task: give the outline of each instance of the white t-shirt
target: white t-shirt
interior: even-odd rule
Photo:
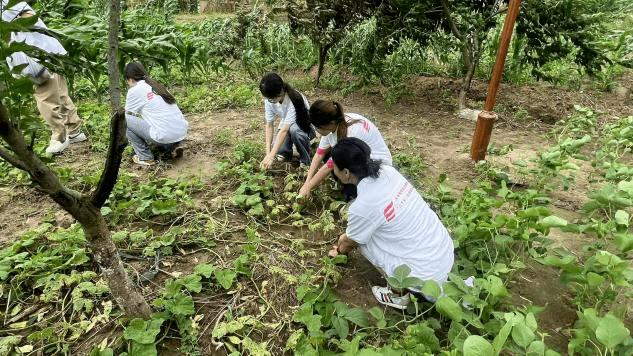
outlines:
[[[68,53],[56,38],[37,32],[12,32],[10,42],[25,43],[31,46],[36,47],[48,53],[61,55],[65,55]],[[26,64],[28,65],[21,71],[21,75],[35,77],[45,68],[35,59],[30,57],[23,52],[17,52],[6,58],[10,70],[19,65]],[[8,9],[5,8],[9,0],[2,0],[1,12],[3,21],[7,22],[11,22],[18,18],[22,11],[27,11],[36,12],[25,2],[21,2]],[[48,29],[42,20],[39,18],[33,27],[45,30]]]
[[[267,100],[264,100],[265,108],[265,121],[268,123],[273,122],[276,116],[279,116],[281,119],[277,129],[281,129],[285,125],[291,125],[296,122],[296,111],[292,102],[292,101],[286,92],[282,103],[272,103]],[[309,109],[309,103],[306,97],[302,93],[301,95],[303,99],[306,109]]]
[[[345,119],[347,123],[358,121],[347,128],[347,137],[354,137],[360,139],[370,147],[371,151],[370,158],[383,161],[381,163],[392,166],[392,156],[386,144],[377,127],[368,119],[358,114],[352,113],[345,113]],[[317,153],[323,155],[325,150],[333,148],[336,144],[338,139],[336,131],[321,137]],[[330,158],[326,164],[331,168],[334,166]]]
[[[188,124],[182,113],[176,104],[167,104],[161,96],[153,92],[151,86],[142,80],[128,90],[126,98],[126,116],[132,113],[138,114],[133,116],[139,116],[149,124],[150,128],[150,136],[154,141],[165,144],[179,142],[186,138],[187,134]]]
[[[416,190],[395,168],[383,164],[378,179],[367,177],[361,180],[357,186],[358,196],[349,208],[348,221],[346,232],[349,238],[358,243],[362,253],[373,265],[383,270],[389,276],[393,276],[396,268],[404,263],[412,269],[410,275],[425,280],[433,279],[441,284],[446,281],[454,261],[454,249],[452,240],[439,218],[428,206]]]

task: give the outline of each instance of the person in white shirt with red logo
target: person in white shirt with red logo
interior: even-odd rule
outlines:
[[[177,158],[183,156],[183,148],[178,145],[187,137],[188,123],[177,105],[174,97],[163,84],[149,77],[142,64],[134,62],[128,64],[125,69],[125,78],[130,88],[127,93],[125,106],[127,129],[126,134],[134,149],[133,163],[145,166],[151,166],[155,164],[154,156],[149,144],[153,145],[165,155]]]
[[[370,146],[358,138],[346,138],[339,141],[332,150],[333,172],[344,184],[354,184],[357,188],[357,197],[349,206],[347,231],[340,236],[336,244],[328,253],[330,257],[348,253],[357,246],[368,260],[387,277],[393,276],[396,268],[404,264],[411,268],[410,276],[425,280],[434,280],[441,285],[446,281],[454,262],[454,247],[450,235],[436,214],[432,211],[413,186],[394,168],[371,158]],[[409,293],[400,296],[387,287],[374,286],[371,291],[380,303],[399,309],[406,309],[409,302]],[[419,290],[411,289],[418,294]]]
[[[299,194],[305,197],[309,196],[312,189],[328,176],[333,168],[332,160],[328,158],[324,165],[323,161],[340,139],[348,137],[355,137],[365,142],[371,149],[371,159],[379,160],[386,165],[392,166],[392,156],[384,140],[377,127],[368,119],[358,114],[352,113],[345,113],[341,104],[333,101],[317,100],[310,108],[310,118],[318,133],[322,136],[318,147],[308,171],[305,183],[300,190]],[[345,185],[343,191],[349,201],[356,195],[353,186]]]

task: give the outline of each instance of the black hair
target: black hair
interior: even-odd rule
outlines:
[[[267,74],[261,79],[259,87],[262,94],[265,98],[273,99],[279,96],[284,91],[287,93],[294,107],[296,115],[296,124],[305,132],[309,134],[311,130],[310,125],[310,114],[301,94],[295,89],[288,84],[283,82],[282,78],[276,73],[272,72]]]
[[[359,181],[366,177],[378,178],[382,161],[370,158],[371,150],[369,146],[364,142],[356,137],[350,137],[339,140],[332,149],[331,156],[335,165],[341,170],[347,168]]]
[[[176,100],[175,98],[162,83],[159,82],[154,79],[149,77],[146,71],[141,63],[137,62],[132,62],[127,64],[125,68],[125,79],[132,79],[136,81],[144,80],[147,84],[151,86],[153,93],[160,95],[167,104],[175,104]]]

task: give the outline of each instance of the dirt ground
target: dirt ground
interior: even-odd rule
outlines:
[[[424,179],[433,183],[442,172],[448,174],[448,182],[456,194],[477,177],[468,149],[474,132],[475,122],[458,116],[456,99],[460,83],[459,79],[420,77],[409,81],[413,95],[402,103],[391,106],[386,105],[380,90],[368,93],[357,92],[345,97],[326,90],[316,90],[305,92],[309,100],[330,99],[341,102],[348,112],[359,113],[373,120],[381,131],[393,154],[401,152],[415,152],[422,156],[428,168],[423,172]],[[488,157],[493,162],[504,164],[511,160],[523,159],[528,161],[535,153],[553,144],[547,134],[553,123],[569,114],[575,105],[585,106],[604,113],[603,120],[633,115],[633,102],[614,93],[572,92],[544,84],[527,86],[501,85],[495,109],[498,115],[490,141],[498,147],[512,143],[513,149],[509,155]],[[256,107],[248,109],[232,109],[188,115],[190,130],[184,159],[159,167],[154,174],[173,178],[195,176],[212,185],[215,165],[230,147],[213,143],[219,133],[227,130],[235,137],[263,140],[262,124],[263,108]],[[546,310],[537,316],[539,323],[549,335],[547,344],[565,354],[570,327],[576,318],[574,309],[570,306],[568,293],[559,285],[557,272],[541,266],[530,266],[509,285],[515,301],[544,306]],[[56,205],[33,187],[5,188],[0,188],[0,245],[18,236],[25,230],[46,221],[62,226],[70,225],[72,219],[64,213],[56,212]],[[356,253],[351,256],[348,264],[340,268],[343,277],[334,290],[346,303],[368,309],[377,304],[370,292],[372,284],[385,284],[381,277],[363,257]],[[573,218],[585,197],[586,186],[579,184],[562,195],[554,197],[552,204],[558,215]],[[98,165],[104,158],[90,153],[89,142],[74,145],[57,160],[81,171],[81,167]],[[487,90],[487,83],[474,82],[469,95],[469,105],[475,109],[481,109]],[[328,244],[337,236],[333,234],[315,242],[314,248],[325,254]],[[559,245],[572,250],[582,245],[568,236],[560,236]],[[127,157],[122,168],[142,175],[147,171],[133,166]],[[206,205],[214,197],[205,196],[197,198]],[[221,251],[226,246],[218,246],[217,251]],[[181,272],[189,268],[181,266]]]

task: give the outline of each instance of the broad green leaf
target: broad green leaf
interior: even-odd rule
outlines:
[[[546,347],[544,343],[543,342],[539,340],[534,340],[528,347],[526,351],[526,356],[544,356]]]
[[[497,355],[489,341],[478,335],[470,335],[465,341],[463,347],[463,352],[464,356],[492,356]]]
[[[514,324],[514,319],[510,318],[504,325],[494,339],[492,344],[495,354],[497,354],[500,352],[508,337]]]
[[[409,275],[411,270],[410,270],[409,266],[408,266],[404,264],[399,266],[395,269],[393,277],[388,277],[388,281],[390,285],[396,288],[404,288],[407,287],[403,285],[405,280],[408,276]]]
[[[293,321],[300,322],[304,324],[307,328],[311,336],[312,335],[316,334],[320,331],[321,325],[321,315],[314,314],[312,310],[312,305],[308,303],[304,303],[301,307],[293,316]]]
[[[498,297],[504,297],[508,294],[507,290],[503,284],[503,281],[498,277],[497,276],[489,275],[487,278],[487,283],[484,284],[485,289],[489,291],[493,296]]]
[[[166,300],[165,305],[166,310],[176,315],[191,315],[195,313],[194,303],[192,297],[188,295],[181,293],[177,293],[173,298]]]
[[[605,277],[593,272],[588,272],[586,276],[587,284],[591,287],[598,287],[602,285],[605,280]]]
[[[157,356],[156,346],[154,343],[148,344],[144,344],[132,341],[128,350],[130,356]]]
[[[618,345],[624,342],[629,336],[630,332],[624,325],[620,319],[611,314],[606,314],[599,322],[596,331],[596,336],[599,341],[609,349],[613,350]]]
[[[210,278],[216,269],[217,268],[213,265],[209,264],[200,264],[195,267],[195,272],[200,275],[206,278]]]
[[[444,316],[445,316],[456,322],[460,322],[463,317],[463,311],[460,305],[451,298],[449,297],[440,297],[436,302],[435,306],[438,312]]]
[[[90,356],[113,356],[113,349],[111,348],[106,348],[103,350],[102,350],[98,347],[96,347],[91,351]],[[0,347],[0,352],[2,351]]]
[[[613,238],[614,243],[618,248],[621,252],[625,253],[633,249],[633,234],[631,234],[627,232],[622,232],[620,233],[615,233],[614,236],[614,240]]]
[[[248,210],[247,214],[255,216],[260,216],[264,215],[265,211],[262,203],[258,203],[250,209]]]
[[[218,283],[225,289],[230,289],[237,275],[237,272],[233,270],[227,269],[225,270],[216,270],[213,272],[215,277],[216,277]]]
[[[364,310],[357,308],[351,308],[343,315],[342,316],[346,319],[361,327],[368,327],[369,325],[368,314]]]
[[[620,191],[626,192],[629,196],[633,196],[633,181],[620,181],[617,186]]]
[[[200,293],[202,288],[201,277],[200,275],[194,274],[185,277],[181,279],[180,280],[185,288],[191,292]]]
[[[524,322],[519,322],[514,325],[511,332],[513,340],[520,346],[523,348],[525,348],[534,340],[535,336],[534,332],[527,327]]]
[[[551,215],[544,218],[541,223],[545,226],[548,227],[562,227],[567,225],[568,224],[567,220],[564,219],[553,215]]]
[[[431,279],[432,280],[429,280],[425,281],[422,287],[422,294],[426,296],[430,296],[434,298],[435,299],[439,298],[442,292],[442,291],[439,285],[436,281]]]
[[[528,328],[534,332],[537,330],[538,326],[537,322],[533,313],[531,312],[525,316],[525,323]]]
[[[347,320],[341,317],[336,316],[332,318],[332,325],[336,331],[340,339],[346,339],[346,338],[349,333],[349,325]]]
[[[131,321],[124,331],[123,335],[126,340],[132,340],[138,343],[143,344],[153,344],[156,338],[165,319],[161,318],[157,318],[146,321],[140,318],[136,318]]]
[[[629,225],[629,221],[630,217],[628,213],[626,211],[622,210],[618,210],[615,214],[615,220],[618,225],[623,225],[628,227]]]

